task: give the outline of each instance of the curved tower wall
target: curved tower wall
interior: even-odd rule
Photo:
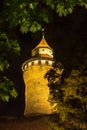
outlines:
[[[52,107],[49,101],[49,98],[50,94],[48,84],[47,86],[48,82],[47,79],[44,79],[44,76],[48,70],[52,67],[53,61],[53,49],[49,46],[44,37],[42,37],[41,41],[39,43],[32,51],[31,55],[31,59],[28,60],[24,62],[22,66],[23,76],[25,84],[25,108],[24,115],[27,116],[31,114],[48,114],[52,113]]]
[[[24,115],[37,114],[48,114],[52,113],[52,107],[49,101],[48,102],[49,98],[49,87],[47,85],[47,81],[48,83],[47,79],[44,79],[44,76],[48,70],[52,67],[53,61],[51,60],[44,59],[40,60],[36,59],[35,61],[35,59],[31,59],[31,60],[25,62],[22,67],[23,72],[23,76],[26,88],[25,86],[25,108]]]

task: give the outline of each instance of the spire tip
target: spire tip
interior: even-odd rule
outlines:
[[[44,30],[46,29],[42,28],[41,32],[42,30],[42,38],[46,37],[44,35]]]

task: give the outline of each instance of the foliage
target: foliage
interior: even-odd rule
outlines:
[[[15,89],[14,87],[13,89],[13,82],[8,79],[6,78],[8,77],[2,77],[4,78],[0,79],[0,100],[7,101],[8,102],[10,97],[12,97],[16,98],[17,97],[17,93]]]
[[[9,78],[8,78],[6,70],[10,67],[10,56],[20,55],[19,54],[19,52],[20,48],[16,40],[9,40],[9,39],[5,33],[0,33],[0,100],[7,101],[9,101],[9,98],[12,97],[16,98],[17,97],[17,93],[14,87],[13,87],[14,85],[12,81],[11,82]]]
[[[4,85],[6,88],[5,82],[4,80],[8,81],[10,85],[9,79],[8,79],[6,75],[6,69],[10,66],[9,57],[14,57],[15,54],[18,54],[19,48],[19,46],[16,40],[14,38],[12,41],[12,36],[11,32],[16,28],[20,28],[20,31],[23,33],[27,33],[28,31],[35,32],[41,29],[44,24],[44,23],[48,23],[52,21],[54,18],[54,14],[61,16],[65,16],[73,11],[75,6],[85,6],[86,10],[87,8],[87,1],[85,0],[47,0],[39,0],[41,1],[35,0],[1,0],[0,3],[0,78],[1,85],[2,87]],[[2,81],[4,84],[2,85]],[[2,91],[1,89],[0,92],[1,90],[0,94]],[[12,86],[11,84],[10,86]],[[2,97],[1,95],[0,97]]]
[[[51,100],[56,102],[56,108],[55,106],[56,112],[56,114],[55,115],[58,116],[57,118],[54,116],[54,118],[52,118],[52,122],[50,122],[50,129],[59,130],[80,130],[87,129],[87,53],[82,56],[83,59],[81,64],[79,63],[78,67],[72,69],[70,74],[66,77],[63,73],[61,78],[60,79],[60,83],[59,80],[57,78],[59,77],[59,73],[58,75],[55,70],[58,70],[58,65],[57,68],[53,68],[53,70],[49,71],[49,74],[47,71],[46,78],[47,78],[49,82],[48,85],[50,89],[51,95],[52,93],[52,98]],[[52,71],[54,71],[54,75],[51,74]],[[52,79],[54,80],[51,80]]]
[[[48,85],[50,89],[50,93],[52,94],[53,98],[54,99],[49,101],[51,102],[55,101],[57,96],[58,96],[58,91],[61,91],[59,90],[58,89],[58,84],[59,86],[61,82],[61,78],[63,71],[63,67],[61,63],[60,62],[58,63],[57,64],[55,60],[55,63],[54,63],[52,68],[48,71],[47,72],[44,77],[45,79],[46,77],[48,81]]]
[[[47,23],[53,20],[54,16],[54,14],[56,14],[60,16],[65,16],[73,12],[75,6],[84,6],[87,10],[87,1],[85,0],[55,0],[44,0],[40,1],[36,0],[14,0],[8,1],[10,0],[4,0],[3,2],[2,0],[2,5],[0,15],[1,16],[0,23],[4,22],[8,22],[9,23],[9,27],[13,27],[20,26],[20,30],[24,33],[29,32],[27,31],[36,32],[37,30],[41,30],[41,28],[45,21],[46,24]]]

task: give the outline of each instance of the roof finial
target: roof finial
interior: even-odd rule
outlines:
[[[45,35],[44,37],[44,30],[46,29],[42,28],[41,32],[42,30],[42,37],[44,40]]]

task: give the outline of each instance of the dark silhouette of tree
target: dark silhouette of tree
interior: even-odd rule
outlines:
[[[83,48],[78,47],[74,49],[74,53],[72,57],[68,63],[70,62],[70,64],[67,64],[67,60],[66,62],[67,66],[63,72],[61,76],[60,77],[58,73],[57,75],[58,66],[53,67],[45,76],[48,80],[48,87],[50,88],[50,92],[52,96],[51,98],[51,102],[56,103],[56,107],[54,108],[56,111],[56,112],[52,118],[52,122],[50,124],[50,129],[59,130],[86,130],[87,128],[87,51],[84,45]],[[71,66],[71,70],[68,70],[68,66],[70,68]],[[73,62],[73,68],[72,66],[71,62],[72,64]],[[52,76],[52,72],[54,72],[53,74]],[[78,60],[77,61],[77,62],[74,61]],[[72,59],[74,58],[75,60]],[[54,80],[51,80],[52,79]]]

